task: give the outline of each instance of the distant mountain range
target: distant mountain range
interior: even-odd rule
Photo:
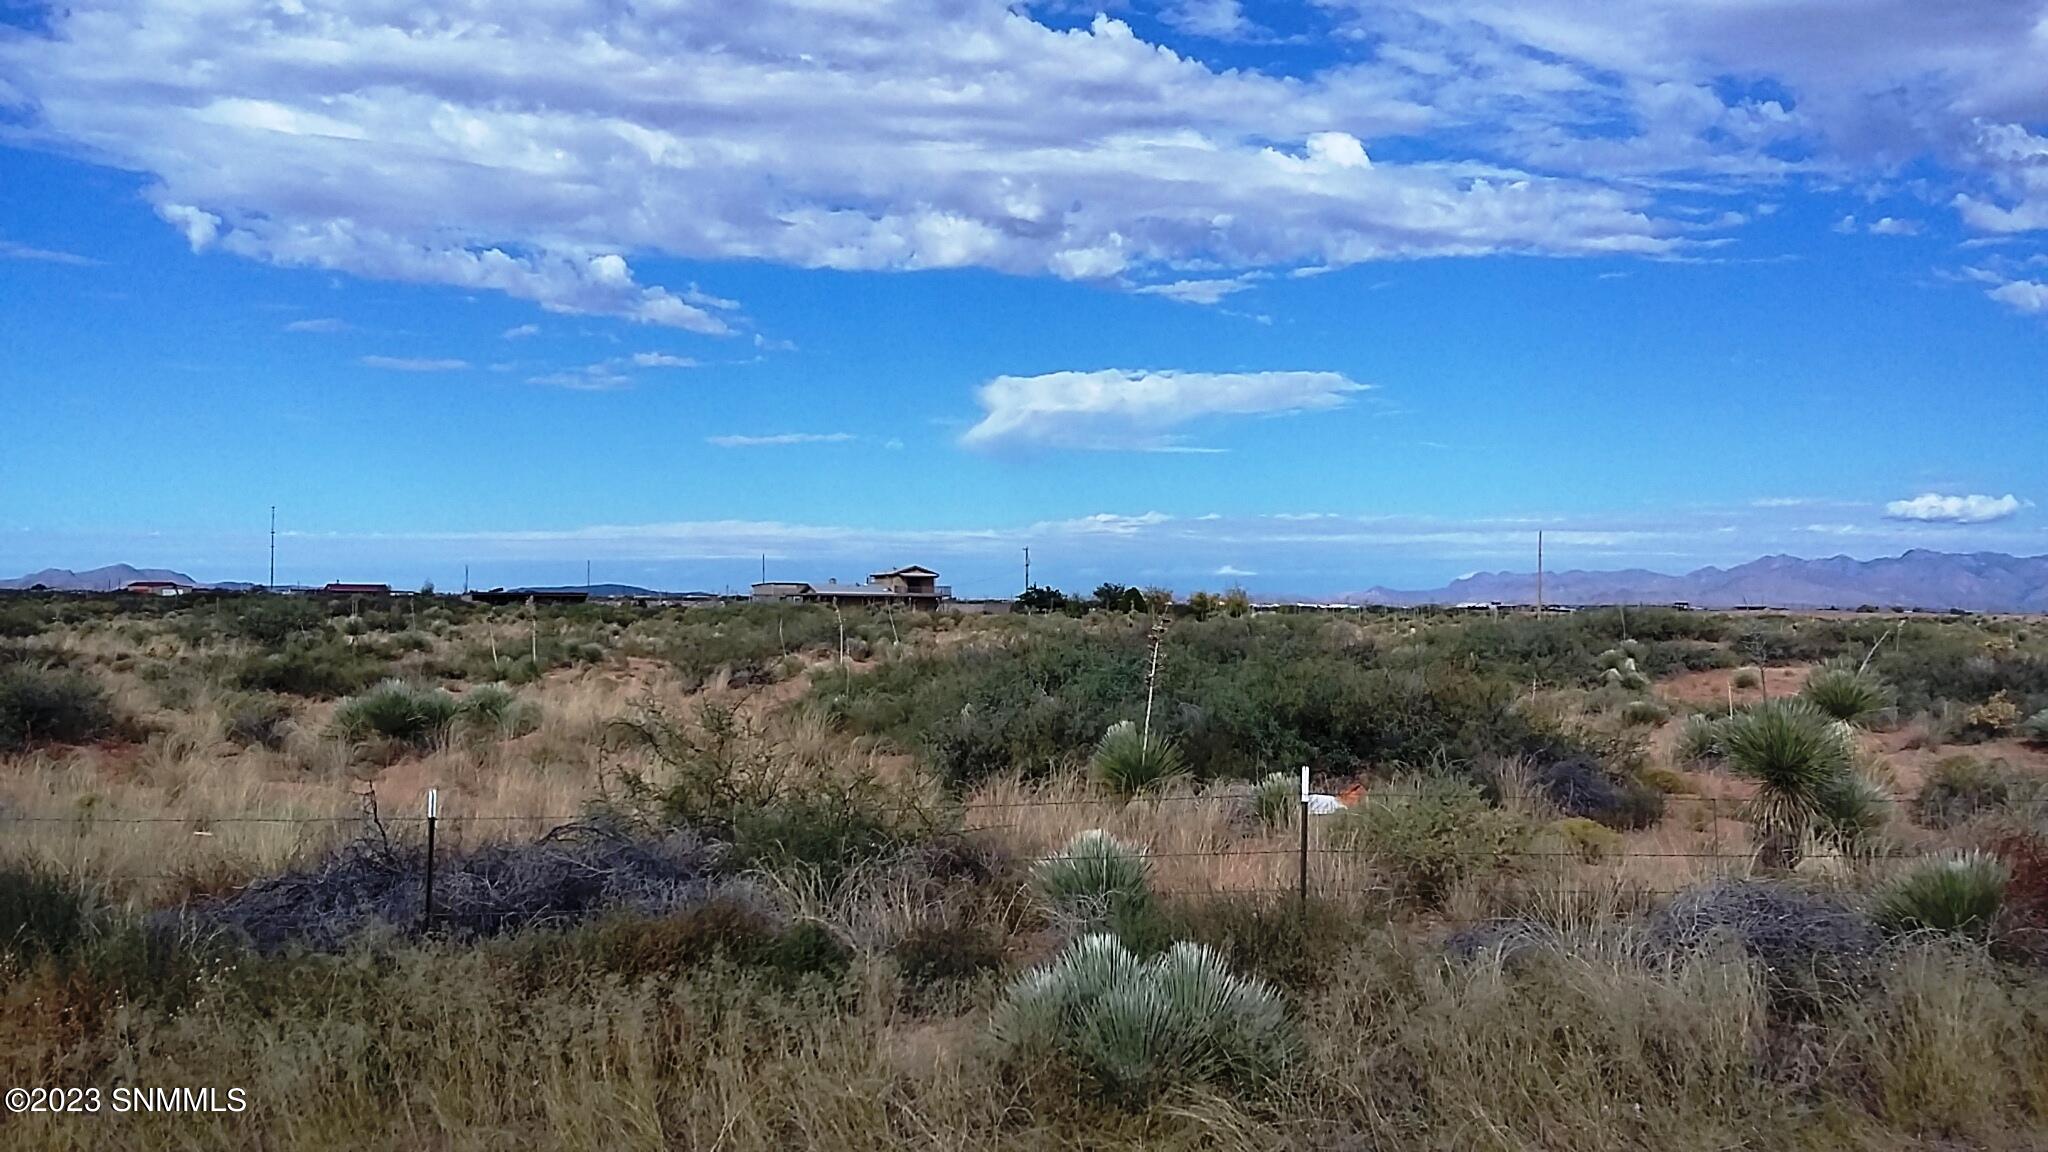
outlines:
[[[1565,605],[1685,602],[1697,607],[1724,608],[1753,605],[1787,608],[1852,608],[1864,605],[1999,612],[2048,612],[2048,556],[2016,557],[1999,553],[1956,554],[1917,549],[1898,556],[1861,561],[1845,556],[1809,560],[1785,555],[1770,556],[1730,568],[1706,567],[1678,576],[1637,569],[1605,572],[1576,570],[1545,573],[1543,595],[1545,603]],[[1476,602],[1531,604],[1537,599],[1534,573],[1481,572],[1429,591],[1402,591],[1376,587],[1344,599],[1358,603],[1408,606]]]
[[[186,574],[164,569],[139,569],[123,563],[83,571],[55,568],[34,572],[12,580],[0,580],[0,589],[23,590],[38,586],[61,591],[116,591],[135,581],[163,581],[189,586],[196,586],[195,581]]]
[[[646,597],[667,595],[665,593],[636,586],[614,583],[598,583],[589,585],[566,585],[533,587],[523,586],[510,590],[522,592],[581,592],[587,590],[592,598]]]

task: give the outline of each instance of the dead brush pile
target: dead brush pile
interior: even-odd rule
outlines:
[[[442,852],[435,861],[432,931],[459,937],[485,937],[537,927],[564,927],[605,914],[663,915],[718,899],[769,909],[769,900],[751,883],[734,877],[722,866],[725,849],[683,828],[651,836],[601,822],[566,825],[531,843],[495,843],[464,852]],[[239,890],[160,915],[180,924],[222,929],[266,953],[295,946],[317,951],[338,951],[366,932],[416,933],[427,923],[424,913],[426,852],[423,845],[394,844],[378,824],[312,869],[261,879]]]

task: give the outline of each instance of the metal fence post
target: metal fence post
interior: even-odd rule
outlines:
[[[1298,911],[1305,917],[1308,892],[1308,879],[1309,827],[1310,815],[1309,768],[1305,765],[1300,768],[1300,826],[1298,888]]]
[[[421,927],[423,932],[431,931],[433,909],[433,893],[436,847],[436,829],[439,808],[437,788],[428,788],[426,800],[426,858]]]

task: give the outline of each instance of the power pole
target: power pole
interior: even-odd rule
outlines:
[[[760,558],[760,571],[761,583],[767,583],[767,574],[765,556],[764,552]]]
[[[1030,550],[1028,546],[1023,548],[1024,564],[1024,590],[1028,592],[1031,588],[1030,569]]]
[[[1544,611],[1544,550],[1543,531],[1539,529],[1537,545],[1536,602],[1536,609],[1539,615]]]
[[[585,586],[586,598],[588,598],[592,587],[591,574],[591,562],[586,559],[586,577]]]
[[[470,569],[467,563],[464,565],[463,586],[463,592],[465,596],[470,592]]]
[[[276,556],[276,508],[273,504],[270,509],[269,552],[269,570],[267,590],[274,591],[276,584],[275,560]]]

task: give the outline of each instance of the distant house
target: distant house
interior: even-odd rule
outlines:
[[[323,593],[329,595],[368,596],[392,596],[392,590],[389,585],[380,583],[365,583],[331,582],[319,589]]]
[[[750,598],[756,601],[818,603],[846,606],[904,607],[915,610],[932,610],[951,599],[951,587],[936,584],[937,572],[920,566],[910,566],[870,574],[862,584],[839,584],[835,579],[819,584],[795,581],[769,581],[753,584]]]
[[[171,581],[151,580],[132,581],[122,587],[123,592],[131,594],[164,597],[173,597],[183,595],[192,590],[188,587]]]

